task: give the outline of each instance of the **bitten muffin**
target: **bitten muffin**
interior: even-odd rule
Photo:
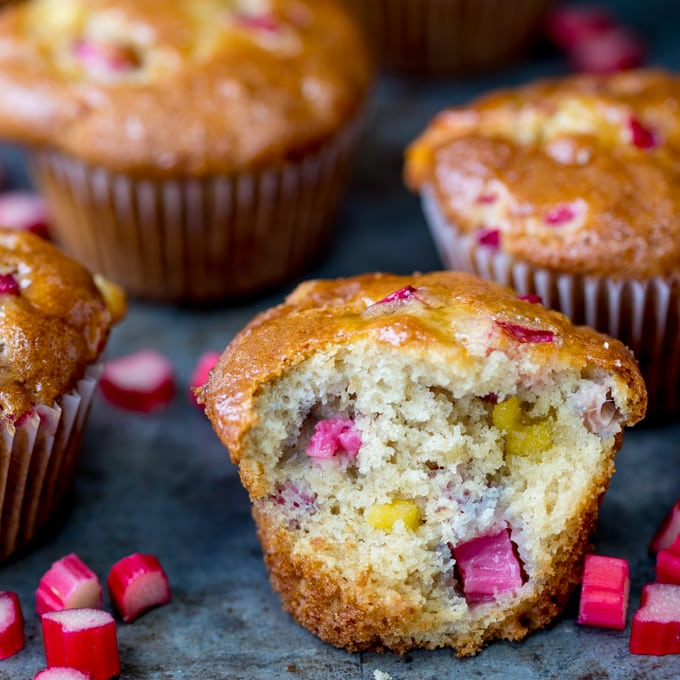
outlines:
[[[371,83],[372,67],[360,29],[346,11],[329,0],[30,0],[0,11],[0,136],[29,146],[37,181],[51,203],[57,242],[91,268],[122,284],[132,294],[160,300],[205,301],[254,293],[296,275],[320,252],[328,237],[330,219],[343,191],[352,150]]]
[[[272,583],[293,618],[326,641],[352,651],[451,646],[462,656],[472,654],[493,638],[519,639],[556,617],[579,579],[582,560],[622,439],[622,429],[644,417],[646,390],[633,358],[622,344],[585,327],[574,327],[566,317],[515,295],[514,291],[464,273],[444,272],[406,277],[379,274],[302,284],[283,304],[259,315],[230,344],[198,395],[219,437],[226,445],[248,491]]]
[[[578,76],[530,84],[517,89],[494,92],[467,105],[441,112],[407,151],[406,182],[422,194],[427,217],[444,263],[451,268],[468,270],[516,288],[521,294],[539,294],[545,304],[569,315],[575,323],[585,323],[621,339],[637,356],[649,390],[650,412],[667,413],[680,409],[680,117],[680,78],[661,70],[640,70],[608,77]]]
[[[400,71],[436,74],[467,74],[506,65],[527,49],[538,33],[545,15],[553,0],[417,0],[342,0],[361,20],[380,61],[388,68]]]
[[[0,559],[6,558],[33,538],[41,527],[52,517],[72,483],[75,473],[81,436],[100,369],[98,360],[105,346],[111,326],[125,313],[125,300],[119,288],[99,277],[94,279],[87,270],[46,241],[29,233],[0,229],[0,345],[3,369],[0,378]]]

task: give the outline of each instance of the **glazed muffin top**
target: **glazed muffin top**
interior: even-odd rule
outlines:
[[[429,187],[445,216],[463,232],[473,233],[477,241],[540,267],[577,274],[643,279],[680,276],[680,77],[658,70],[638,70],[610,76],[576,76],[534,83],[517,89],[496,91],[465,106],[441,112],[407,151],[405,174],[408,185],[415,190]]]
[[[360,110],[371,82],[372,66],[360,31],[345,10],[328,0],[57,0],[30,0],[0,10],[0,136],[20,142],[54,147],[90,163],[117,170],[155,175],[193,175],[251,169],[286,161],[324,143]]]
[[[643,418],[646,408],[646,390],[635,360],[623,344],[589,328],[573,325],[565,315],[549,310],[533,300],[521,299],[509,288],[457,271],[407,275],[369,274],[344,279],[311,281],[301,284],[283,303],[257,316],[230,342],[206,383],[197,393],[199,401],[206,405],[206,414],[236,463],[244,434],[256,424],[254,401],[267,384],[312,356],[336,345],[366,341],[384,344],[386,349],[413,354],[414,359],[427,353],[442,359],[441,363],[479,376],[480,397],[493,393],[502,399],[504,386],[490,382],[493,369],[486,376],[484,366],[506,357],[516,364],[529,389],[567,369],[606,385],[598,409],[605,403],[608,389],[621,409],[621,420],[631,425]]]
[[[96,361],[104,347],[112,324],[124,314],[124,299],[114,285],[93,276],[85,269],[48,242],[34,235],[0,228],[0,350],[2,359],[0,377],[0,414],[6,421],[13,422],[39,404],[51,406],[56,398],[74,387],[88,365]]]

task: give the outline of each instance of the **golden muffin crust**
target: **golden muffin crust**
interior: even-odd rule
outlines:
[[[253,503],[253,514],[272,583],[292,617],[324,640],[351,651],[388,649],[401,654],[411,648],[452,646],[460,656],[474,654],[493,638],[518,640],[557,617],[581,575],[582,561],[622,441],[623,427],[642,419],[646,406],[646,389],[633,358],[621,343],[585,327],[574,327],[565,317],[498,285],[462,273],[444,272],[403,277],[383,274],[301,284],[281,305],[259,315],[233,339],[198,395],[218,435],[227,447]],[[492,563],[514,571],[514,584],[496,580],[492,591],[478,598],[463,571],[464,551],[475,543],[479,561],[490,564],[489,544],[506,546]]]
[[[678,277],[680,268],[680,77],[660,70],[638,70],[607,76],[576,76],[539,82],[486,95],[469,104],[441,112],[407,150],[405,173],[407,184],[416,191],[430,187],[443,214],[463,232],[477,231],[478,239],[488,239],[507,253],[536,266],[576,274],[632,278]]]
[[[0,414],[12,422],[38,404],[52,405],[55,399],[71,389],[82,376],[86,367],[96,361],[105,344],[112,323],[123,315],[123,303],[119,292],[114,312],[110,310],[89,272],[48,242],[29,233],[0,229],[0,349],[2,360],[0,375]],[[101,283],[109,290],[116,286]]]
[[[0,10],[0,135],[17,141],[54,147],[92,164],[102,164],[110,170],[139,171],[148,174],[203,174],[251,169],[283,162],[322,144],[360,110],[371,81],[371,64],[359,30],[345,11],[326,0],[32,0]]]

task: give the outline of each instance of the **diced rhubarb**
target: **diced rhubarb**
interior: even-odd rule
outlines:
[[[377,304],[387,303],[401,301],[407,301],[414,297],[417,291],[417,289],[409,285],[391,293],[379,301]]]
[[[0,659],[5,659],[13,655],[24,648],[25,643],[24,620],[20,602],[16,593],[9,591],[0,591]]]
[[[220,357],[220,353],[215,351],[207,351],[200,356],[194,368],[190,378],[189,388],[189,399],[198,407],[198,403],[195,395],[194,390],[203,386],[207,380],[210,372],[217,363]]]
[[[151,349],[146,349],[109,361],[105,364],[100,383],[102,393],[112,404],[129,410],[148,413],[165,406],[172,400],[176,392],[174,370],[170,361],[158,351]]]
[[[490,193],[483,193],[479,195],[476,200],[476,203],[480,205],[491,205],[495,203],[498,199],[498,193],[488,192]]]
[[[631,117],[628,122],[628,126],[630,134],[630,138],[633,145],[641,149],[649,149],[653,148],[658,144],[658,140],[654,131],[644,125],[635,117]]]
[[[75,554],[71,553],[53,563],[49,570],[41,577],[36,594],[36,610],[39,615],[52,611],[79,608],[97,608],[101,606],[102,600],[102,587],[96,574]]]
[[[653,583],[644,586],[641,601],[641,606],[633,616],[629,646],[630,652],[634,654],[662,655],[673,654],[680,654],[680,586],[671,584]]]
[[[656,582],[680,585],[680,534],[668,548],[659,550],[657,554],[656,565]]]
[[[238,14],[235,18],[237,24],[250,29],[273,33],[277,32],[281,27],[281,23],[276,17],[270,14],[263,13],[261,14]]]
[[[20,287],[14,275],[10,273],[6,273],[4,274],[0,274],[0,295],[5,295],[16,296],[20,295]]]
[[[525,327],[500,320],[494,322],[507,334],[515,340],[521,343],[550,343],[554,341],[554,334],[551,330],[535,329]]]
[[[309,441],[306,451],[308,456],[318,459],[330,459],[337,455],[343,455],[351,459],[355,458],[361,446],[361,435],[356,429],[353,421],[348,418],[334,418],[320,421],[316,424],[314,433]]]
[[[607,31],[584,40],[576,44],[570,53],[570,57],[573,67],[579,72],[595,74],[609,74],[638,67],[642,64],[644,57],[644,47],[639,37],[630,30],[624,27],[615,27]]]
[[[528,294],[524,295],[518,296],[518,299],[529,302],[533,304],[542,304],[542,300],[541,296],[534,294]]]
[[[136,69],[141,63],[139,54],[132,46],[92,40],[81,40],[74,45],[73,50],[75,56],[90,73],[113,74],[120,74]]]
[[[629,565],[626,559],[589,554],[585,558],[584,570],[581,588],[581,592],[577,622],[582,625],[620,630],[625,628],[628,608],[630,585]]]
[[[512,544],[509,530],[505,529],[492,536],[483,536],[467,541],[456,546],[449,546],[460,571],[465,598],[468,603],[472,604],[496,599],[499,595],[510,594],[519,589],[523,584],[521,567]]]
[[[559,5],[548,14],[546,21],[546,34],[558,47],[570,52],[580,42],[601,34],[618,25],[617,17],[607,8],[595,5]]]
[[[571,204],[563,204],[555,207],[546,214],[544,221],[547,225],[557,227],[566,225],[573,221],[577,216],[580,211],[579,207]]]
[[[92,680],[92,675],[73,668],[63,667],[51,667],[40,671],[34,676],[33,680]]]
[[[31,232],[43,238],[48,238],[49,217],[47,205],[43,198],[36,194],[25,191],[16,191],[0,194],[0,226],[18,230]]]
[[[49,612],[43,615],[41,619],[46,661],[48,666],[67,667],[76,669],[91,675],[92,680],[109,680],[120,673],[120,664],[115,622],[111,614],[102,610],[92,609],[71,609],[60,611]]]
[[[680,534],[680,498],[678,498],[673,507],[663,520],[652,540],[650,546],[650,552],[654,554],[660,550],[668,548]]]
[[[489,228],[491,229],[479,229],[476,233],[476,239],[479,245],[486,246],[490,248],[498,248],[500,245],[500,229]]]
[[[122,559],[112,566],[107,579],[107,585],[112,602],[120,614],[124,622],[129,623],[149,609],[169,603],[171,599],[171,593],[167,576],[157,558],[153,555],[134,553]]]

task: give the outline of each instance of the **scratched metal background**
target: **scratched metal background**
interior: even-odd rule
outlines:
[[[680,678],[680,657],[634,657],[627,652],[628,633],[584,629],[575,624],[575,600],[556,624],[519,644],[496,642],[474,658],[459,660],[446,650],[405,655],[349,654],[326,645],[296,625],[281,608],[267,581],[246,498],[235,470],[204,417],[186,398],[186,387],[194,361],[203,350],[223,348],[239,328],[257,312],[279,302],[290,287],[240,305],[201,311],[134,303],[126,321],[115,330],[109,346],[110,357],[151,345],[168,354],[177,366],[179,394],[168,410],[147,417],[121,412],[97,398],[90,417],[76,488],[62,514],[29,551],[0,568],[0,588],[19,592],[27,620],[27,649],[0,664],[0,680],[29,680],[44,663],[39,622],[33,610],[34,591],[41,575],[54,560],[74,550],[104,579],[111,564],[133,550],[156,553],[166,568],[173,588],[174,602],[118,629],[123,678],[146,680],[246,680],[262,678],[289,680],[370,680],[378,668],[398,680],[458,679],[665,680]],[[500,72],[469,80],[418,81],[386,77],[381,80],[374,99],[365,141],[348,196],[338,216],[336,235],[331,251],[308,276],[337,276],[375,270],[402,272],[436,269],[440,266],[416,199],[404,189],[400,178],[402,149],[439,109],[500,85],[517,84],[537,76],[566,73],[565,61],[541,44],[525,60]],[[602,507],[596,540],[597,551],[630,559],[632,575],[631,611],[636,608],[642,583],[653,579],[653,563],[645,549],[658,522],[680,494],[680,419],[663,425],[647,426],[629,432],[618,458],[618,470]],[[649,63],[680,70],[680,4],[673,0],[613,0],[609,3],[642,32],[650,47]],[[0,159],[10,168],[9,186],[24,187],[30,183],[17,148],[0,147]]]

